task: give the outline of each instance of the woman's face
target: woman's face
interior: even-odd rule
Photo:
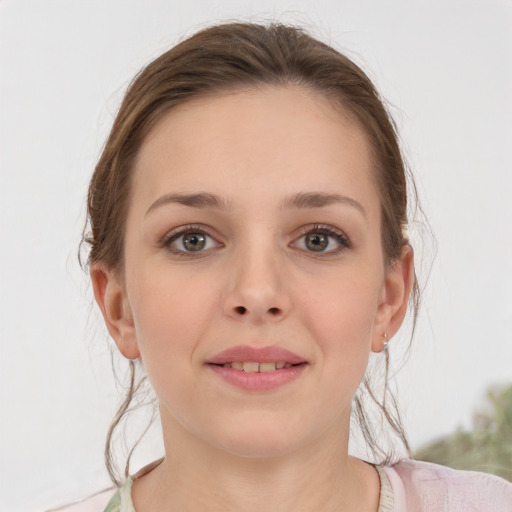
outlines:
[[[133,358],[139,355],[159,399],[164,430],[237,454],[256,457],[286,453],[332,435],[338,439],[347,433],[351,401],[365,371],[370,350],[381,350],[384,332],[394,333],[392,321],[401,273],[385,265],[381,245],[379,197],[372,177],[370,148],[358,124],[318,94],[292,87],[237,92],[192,100],[164,116],[145,139],[136,162],[126,226],[125,263],[121,278],[110,277],[106,295],[115,320],[109,327],[124,355]]]

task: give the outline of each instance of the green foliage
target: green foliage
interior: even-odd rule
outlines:
[[[415,455],[416,459],[440,464],[459,469],[479,471],[495,474],[512,482],[512,385],[504,388],[490,388],[487,392],[487,402],[485,410],[475,413],[473,417],[473,428],[470,432],[459,430],[452,434],[435,441],[420,449]]]

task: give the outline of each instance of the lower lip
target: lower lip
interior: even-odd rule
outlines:
[[[211,364],[207,365],[224,380],[230,384],[243,390],[258,392],[274,390],[298,378],[306,368],[307,362],[290,367],[268,372],[248,372]]]

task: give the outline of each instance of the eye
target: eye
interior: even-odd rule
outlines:
[[[166,248],[172,252],[179,255],[184,255],[203,252],[210,249],[222,246],[215,239],[201,229],[192,226],[184,228],[179,228],[167,234],[161,242],[161,246]]]
[[[299,238],[294,242],[293,246],[302,250],[315,253],[327,253],[332,254],[341,252],[351,246],[351,244],[347,236],[342,232],[334,227],[317,225],[309,229]]]

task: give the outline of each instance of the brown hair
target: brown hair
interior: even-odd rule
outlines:
[[[340,52],[308,35],[302,29],[278,24],[262,25],[242,23],[230,23],[207,28],[190,37],[149,63],[134,79],[126,93],[90,183],[88,195],[88,222],[93,235],[85,239],[90,245],[89,262],[100,262],[110,269],[122,268],[125,223],[134,160],[145,137],[162,115],[177,105],[199,96],[232,89],[268,86],[300,86],[320,93],[352,114],[365,130],[373,152],[375,175],[380,197],[382,213],[382,245],[387,262],[391,263],[400,256],[403,246],[408,243],[405,233],[407,222],[407,189],[406,170],[393,123],[371,81],[360,68]],[[367,374],[361,387],[366,390],[383,417],[409,453],[409,447],[394,400],[388,391],[387,378],[389,359],[386,351],[384,386],[382,397],[372,390]],[[365,440],[375,458],[387,462],[392,456],[379,446],[372,425],[364,411],[362,399],[359,392],[354,399],[353,410]],[[114,481],[111,445],[113,431],[130,408],[138,385],[135,381],[135,365],[131,363],[130,387],[109,432],[106,452],[107,466]],[[415,321],[419,300],[419,290],[415,283],[411,298]]]

